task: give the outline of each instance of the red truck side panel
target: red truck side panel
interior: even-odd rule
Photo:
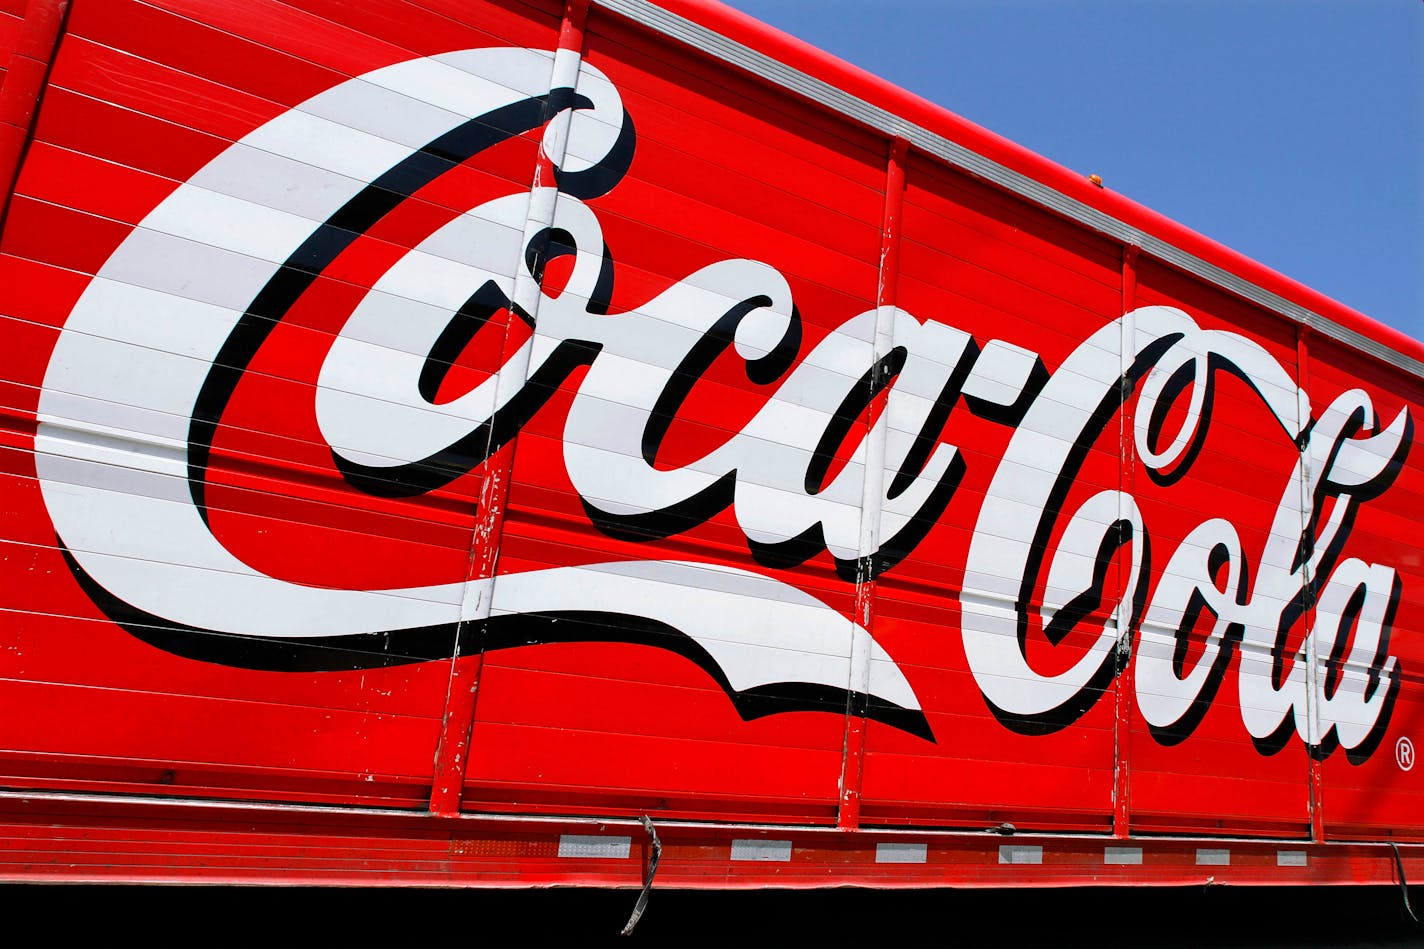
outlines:
[[[651,814],[667,840],[663,871],[679,885],[1170,883],[1223,873],[1236,882],[1380,881],[1424,858],[1415,738],[1424,701],[1424,569],[1411,533],[1424,497],[1415,441],[1424,348],[976,128],[711,4],[605,2],[75,2],[52,55],[0,77],[0,103],[39,102],[0,117],[22,161],[0,237],[0,488],[7,496],[0,525],[0,826],[16,846],[0,877],[32,880],[58,860],[73,879],[361,881],[357,853],[388,882],[640,884],[649,853],[638,817]],[[0,8],[0,50],[13,65],[39,20]],[[228,852],[217,831],[247,834]]]

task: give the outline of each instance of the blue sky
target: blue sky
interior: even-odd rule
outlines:
[[[968,118],[1077,172],[1102,175],[1105,185],[1417,339],[1424,339],[1424,0],[765,0],[730,0],[730,5]]]

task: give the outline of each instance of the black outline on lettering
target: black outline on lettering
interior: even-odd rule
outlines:
[[[110,594],[85,571],[66,547],[59,550],[82,589],[109,619],[143,642],[177,656],[244,669],[287,673],[349,671],[441,660],[473,652],[562,643],[602,642],[649,646],[674,652],[697,665],[723,690],[742,719],[748,721],[778,713],[800,711],[845,714],[848,706],[869,718],[932,742],[936,741],[924,713],[861,693],[812,683],[775,683],[737,692],[706,649],[674,627],[637,615],[588,611],[556,611],[499,616],[480,621],[326,637],[270,637],[226,633],[188,626],[145,612]]]
[[[1076,474],[1112,416],[1121,409],[1136,383],[1183,334],[1175,333],[1162,336],[1141,350],[1131,367],[1108,390],[1091,415],[1068,453],[1050,492],[1031,543],[1031,549],[1040,553],[1027,560],[1016,604],[1018,649],[1027,656],[1028,613],[1034,602],[1043,558],[1069,490],[1076,484]],[[1119,650],[1113,649],[1105,656],[1101,665],[1074,696],[1053,709],[1030,716],[1003,710],[984,695],[984,701],[999,722],[1012,731],[1030,736],[1055,733],[1078,721],[1095,703],[1118,672]],[[1099,562],[1094,571],[1095,587],[1084,593],[1102,599],[1106,568],[1105,555],[1109,560],[1121,546],[1134,538],[1122,536],[1119,520],[1106,534],[1098,552]],[[1141,620],[1147,584],[1137,581],[1128,628],[1134,634]],[[1149,549],[1144,535],[1141,577],[1151,576]]]

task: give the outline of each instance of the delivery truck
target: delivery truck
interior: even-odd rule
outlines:
[[[727,888],[1402,883],[1424,876],[1424,570],[1424,453],[1413,445],[1424,404],[1424,346],[1010,142],[710,0],[3,0],[0,4],[0,170],[5,186],[0,254],[0,492],[0,881]]]

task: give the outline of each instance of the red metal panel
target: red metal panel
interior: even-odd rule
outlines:
[[[655,300],[681,284],[706,282],[697,269],[732,257],[769,261],[785,274],[802,318],[803,352],[852,315],[874,307],[885,154],[870,137],[824,124],[817,115],[788,103],[769,104],[758,85],[595,13],[588,24],[587,61],[613,78],[637,132],[631,164],[614,191],[587,202],[598,216],[613,278],[606,321],[660,321]],[[844,742],[844,699],[828,698],[820,710],[766,716],[734,710],[723,687],[678,652],[677,630],[663,630],[646,646],[545,644],[485,654],[465,798],[471,809],[646,810],[681,816],[704,814],[827,821],[833,818]],[[570,419],[587,378],[575,373],[519,433],[494,599],[498,614],[502,577],[567,566],[669,559],[764,573],[727,502],[687,511],[672,538],[592,528],[588,506],[606,499],[573,482],[565,453],[588,436]],[[776,385],[756,385],[730,350],[695,377],[658,447],[656,466],[665,471],[696,464],[735,436],[775,393]],[[837,578],[824,552],[792,570],[773,571],[764,597],[784,583],[806,591],[844,616],[849,613],[855,585]],[[625,607],[634,615],[596,620],[606,627],[630,622],[649,605],[635,601]],[[675,585],[650,596],[682,598]],[[724,297],[714,317],[740,301]],[[599,361],[627,358],[609,351]]]
[[[1046,185],[1054,191],[1162,239],[1184,251],[1290,301],[1327,317],[1414,359],[1424,359],[1424,343],[1381,324],[1339,303],[1108,189],[1095,187],[1086,177],[961,118],[942,105],[933,103],[712,0],[665,0],[664,7],[827,84],[954,141],[971,152]]]
[[[1292,553],[1303,529],[1300,486],[1291,480],[1300,456],[1295,444],[1298,409],[1293,389],[1299,384],[1294,326],[1148,260],[1137,269],[1136,305],[1179,307],[1206,330],[1241,335],[1278,369],[1274,381],[1258,370],[1247,378],[1230,367],[1246,363],[1247,354],[1234,339],[1224,341],[1231,349],[1210,357],[1214,368],[1204,377],[1210,396],[1191,419],[1192,384],[1169,404],[1144,402],[1145,384],[1128,407],[1128,424],[1146,427],[1155,411],[1163,418],[1150,451],[1163,453],[1182,428],[1199,433],[1200,448],[1157,471],[1149,458],[1137,460],[1134,492],[1150,534],[1156,586],[1148,592],[1150,606],[1133,651],[1138,690],[1131,730],[1131,825],[1139,831],[1190,830],[1218,833],[1270,833],[1301,837],[1310,834],[1309,761],[1305,744],[1295,733],[1255,738],[1245,723],[1250,683],[1271,669],[1270,628],[1288,608],[1280,585],[1265,575],[1286,545]],[[1211,558],[1212,545],[1235,534],[1240,552],[1215,568],[1212,581],[1255,610],[1246,621],[1250,635],[1223,628],[1233,618],[1220,603],[1202,609],[1179,638],[1173,639],[1172,587],[1185,582]],[[1303,641],[1305,623],[1297,621],[1279,650],[1285,672]],[[1173,675],[1192,685],[1142,675],[1145,662],[1172,661]],[[1203,532],[1202,524],[1214,518],[1225,519],[1221,531]],[[1278,421],[1268,398],[1284,404],[1287,418]],[[1198,696],[1190,710],[1181,706],[1184,693]],[[1145,721],[1144,705],[1165,706]],[[1225,645],[1207,647],[1211,635],[1221,636]]]
[[[933,744],[880,728],[869,735],[863,810],[866,820],[896,824],[931,821],[984,827],[1008,822],[1020,827],[1102,827],[1111,819],[1114,714],[1111,696],[1100,697],[1074,726],[1039,735],[993,715],[970,669],[956,629],[982,621],[961,609],[965,596],[994,610],[1012,609],[1015,594],[999,589],[974,589],[964,580],[965,562],[975,533],[997,528],[977,522],[984,498],[1020,419],[996,420],[951,390],[942,441],[957,447],[964,471],[935,526],[909,560],[879,578],[876,634],[896,658],[912,666],[936,737]],[[917,318],[970,334],[981,349],[1006,343],[1031,351],[1048,369],[1056,369],[1080,342],[1113,316],[1120,301],[1117,253],[1109,243],[1086,236],[1044,214],[1013,204],[989,188],[912,156],[908,172],[898,305]],[[1117,487],[1116,431],[1106,433],[1082,465],[1079,479],[1083,492]],[[1053,649],[1036,633],[1036,660],[1052,675],[1092,639],[1079,629]]]
[[[437,822],[397,812],[307,808],[246,810],[152,800],[114,801],[97,810],[93,800],[11,800],[4,801],[0,832],[0,879],[47,881],[255,883],[278,879],[299,885],[418,886],[641,885],[652,847],[642,827],[635,821],[463,819]],[[668,822],[657,825],[662,851],[654,886],[672,888],[806,888],[838,883],[889,888],[953,886],[985,887],[1135,885],[1325,885],[1347,883],[1394,883],[1396,860],[1387,844],[1315,844],[1223,839],[1153,839],[1138,846],[1099,837],[1072,835],[1002,837],[982,834],[918,833],[861,833],[787,826],[753,827]],[[1415,879],[1424,869],[1424,850],[1406,843],[1398,849],[1406,878]],[[763,859],[736,858],[761,852]]]
[[[24,16],[24,3],[12,2],[5,9],[0,11],[0,62],[4,62],[3,70],[8,71],[10,59],[17,47],[23,26]],[[4,73],[0,71],[0,82],[3,82]]]
[[[6,626],[5,705],[60,710],[59,714],[21,716],[4,740],[6,771],[13,786],[125,790],[162,785],[188,794],[411,805],[425,802],[448,685],[449,661],[403,664],[401,648],[375,641],[343,650],[295,646],[295,666],[352,670],[300,673],[270,659],[244,660],[241,647],[221,665],[166,654],[106,622],[75,585],[44,514],[32,460],[20,452],[8,466],[12,517],[4,537],[15,621]],[[87,274],[95,273],[159,202],[252,127],[349,76],[313,59],[324,48],[340,68],[362,72],[415,55],[384,40],[277,5],[261,5],[243,22],[304,27],[263,32],[260,42],[237,38],[229,5],[208,5],[216,24],[192,6],[170,14],[142,4],[99,4],[75,11],[5,235],[6,266],[18,278],[4,303],[13,338],[32,341],[6,353],[8,429],[31,433],[47,356]],[[334,333],[380,274],[411,245],[486,195],[529,186],[538,140],[525,137],[506,144],[478,171],[457,168],[383,220],[322,274],[255,355],[227,403],[205,475],[207,524],[224,548],[258,569],[291,582],[329,586],[421,586],[433,576],[464,578],[470,560],[474,484],[457,484],[413,500],[375,498],[344,483],[311,414],[313,387]],[[424,49],[503,44],[545,45],[553,19],[526,8],[481,18],[479,29],[441,17],[444,36],[426,36]],[[239,191],[227,178],[209,184],[239,200],[274,203],[282,198]],[[214,634],[214,655],[243,640]],[[195,319],[214,301],[192,291]]]
[[[12,4],[0,14],[0,178],[7,196],[0,203],[0,222],[3,222],[11,188],[32,132],[36,112],[47,81],[57,41],[62,31],[68,5],[66,0],[37,0],[37,2],[20,5]]]
[[[1412,446],[1421,382],[927,155],[595,4],[521,1],[80,3],[69,17],[0,238],[0,583],[1,833],[4,879],[66,879],[639,885],[650,849],[636,815],[655,814],[664,833],[663,883],[686,886],[1360,882],[1390,880],[1389,838],[1420,842],[1421,559],[1411,537],[1424,489]],[[1424,348],[980,130],[710,3],[668,0],[671,9],[1416,359]],[[121,803],[115,791],[195,800]],[[18,22],[0,9],[0,51]]]
[[[1344,581],[1352,562],[1375,566],[1376,572],[1394,570],[1395,588],[1384,578],[1385,609],[1393,615],[1384,649],[1396,660],[1392,675],[1382,678],[1372,671],[1369,656],[1379,646],[1378,611],[1354,601],[1339,624],[1320,617],[1329,594],[1320,592],[1317,629],[1321,687],[1325,696],[1343,698],[1363,688],[1386,702],[1394,690],[1392,714],[1355,749],[1340,748],[1338,739],[1360,731],[1350,725],[1359,715],[1339,715],[1347,724],[1325,742],[1333,751],[1322,764],[1324,826],[1328,838],[1418,839],[1424,776],[1414,752],[1424,741],[1424,646],[1417,632],[1424,627],[1424,594],[1419,579],[1424,562],[1416,532],[1424,500],[1424,474],[1415,450],[1403,459],[1386,490],[1354,511],[1353,527],[1331,576]],[[1310,337],[1310,371],[1313,407],[1319,412],[1321,403],[1342,391],[1360,389],[1369,396],[1375,417],[1352,437],[1359,440],[1375,428],[1384,429],[1405,410],[1411,420],[1419,418],[1424,395],[1420,380],[1372,364],[1316,333]]]

